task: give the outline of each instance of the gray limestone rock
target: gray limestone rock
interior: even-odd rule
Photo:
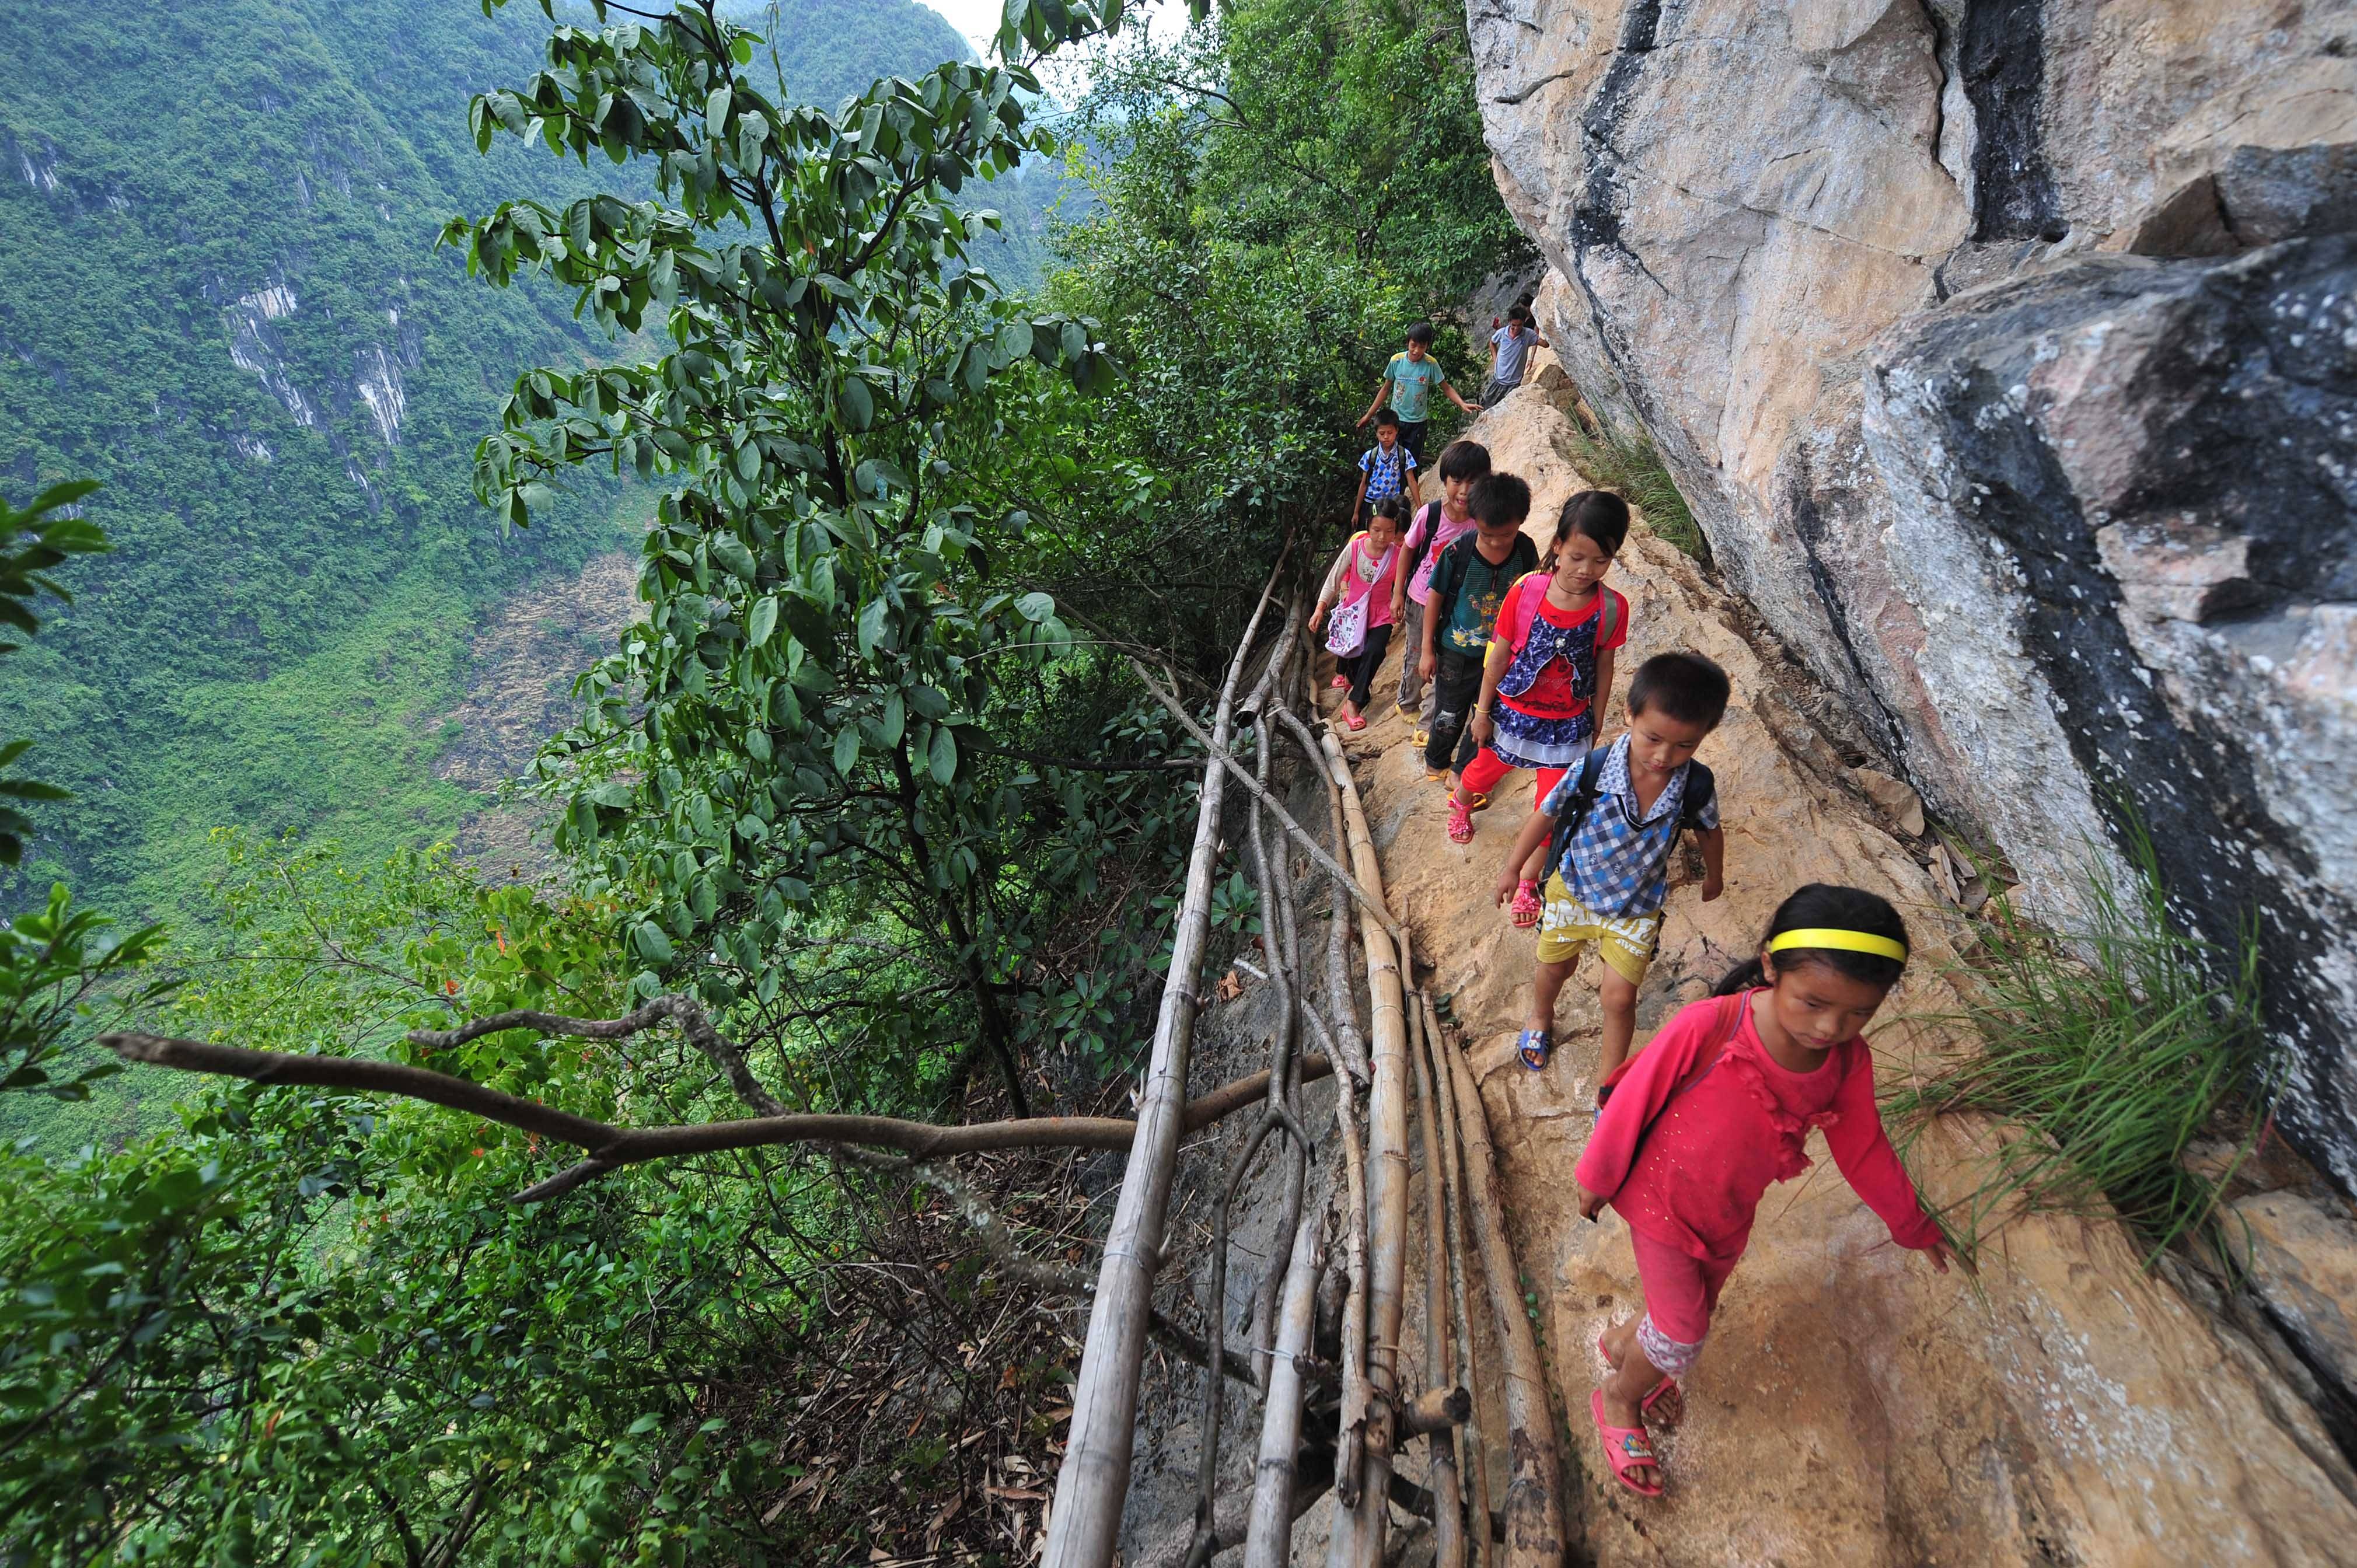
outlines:
[[[1555,270],[1537,306],[1566,371],[1604,424],[1650,436],[1687,497],[1721,566],[1937,814],[2000,852],[2022,879],[2024,905],[2067,925],[2092,868],[2118,874],[2139,821],[2148,828],[2187,918],[2222,940],[2255,912],[2263,925],[2270,1024],[2292,1063],[2286,1126],[2344,1188],[2357,1187],[2357,0],[2267,8],[2207,0],[1475,0],[1468,6],[1482,110],[1501,192]]]

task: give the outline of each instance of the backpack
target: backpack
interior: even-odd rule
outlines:
[[[1741,1026],[1746,993],[1740,993],[1713,999],[1718,1004],[1712,1024],[1711,1038],[1695,1062],[1638,1135],[1631,1164],[1633,1170],[1636,1153],[1641,1151],[1645,1139],[1673,1102],[1705,1077],[1733,1042]],[[1634,1055],[1625,1058],[1598,1088],[1596,1100],[1599,1112],[1636,1059]]]
[[[1593,810],[1600,795],[1600,780],[1609,748],[1594,747],[1583,757],[1571,798],[1558,816],[1548,843],[1544,869],[1552,874],[1560,866],[1574,834]],[[1700,815],[1715,800],[1715,777],[1707,766],[1690,759],[1676,832],[1703,831]]]
[[[1432,585],[1430,600],[1426,609],[1433,617],[1436,628],[1446,628],[1453,618],[1455,603],[1464,585],[1461,581],[1443,598],[1437,586],[1440,573],[1445,565],[1446,551],[1441,561],[1436,562],[1433,575],[1427,582]],[[1454,551],[1461,548],[1470,552],[1485,571],[1495,571],[1484,558],[1478,557],[1478,532],[1469,532],[1450,545],[1448,550]],[[1528,548],[1535,559],[1535,548],[1525,536],[1518,535],[1514,550],[1519,551]]]

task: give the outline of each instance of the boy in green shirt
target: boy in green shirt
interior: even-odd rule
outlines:
[[[1420,669],[1435,687],[1435,708],[1426,752],[1427,777],[1437,779],[1461,769],[1480,746],[1467,733],[1469,716],[1480,695],[1488,643],[1507,590],[1524,575],[1538,569],[1537,547],[1521,531],[1531,505],[1528,483],[1511,474],[1495,473],[1475,481],[1469,504],[1477,527],[1442,551],[1430,578],[1430,595],[1420,626]]]
[[[1430,351],[1435,334],[1429,322],[1418,322],[1407,329],[1405,349],[1390,360],[1378,384],[1374,400],[1356,425],[1362,429],[1388,402],[1400,422],[1400,439],[1421,468],[1424,453],[1423,446],[1432,392],[1441,391],[1467,414],[1479,413],[1479,408],[1461,397]]]

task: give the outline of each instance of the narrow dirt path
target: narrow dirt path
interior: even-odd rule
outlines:
[[[1564,995],[1555,1064],[1533,1075],[1512,1054],[1534,943],[1489,902],[1500,862],[1532,802],[1527,773],[1502,787],[1469,846],[1447,842],[1443,787],[1426,780],[1406,725],[1388,702],[1349,746],[1383,858],[1386,887],[1463,1035],[1500,1152],[1509,1221],[1565,1419],[1574,1539],[1595,1563],[1826,1564],[2237,1563],[2323,1564],[2357,1559],[2357,1481],[2313,1416],[2246,1341],[2148,1275],[2116,1229],[2043,1219],[2017,1223],[1976,1287],[1893,1247],[1813,1139],[1817,1168],[1769,1196],[1749,1255],[1730,1283],[1681,1422],[1659,1434],[1671,1492],[1651,1502],[1620,1490],[1604,1469],[1587,1413],[1598,1330],[1640,1302],[1623,1227],[1579,1220],[1570,1173],[1589,1129],[1598,1024],[1591,961]],[[1698,650],[1728,669],[1737,702],[1701,755],[1717,770],[1727,836],[1727,897],[1707,907],[1675,875],[1661,951],[1641,1002],[1639,1041],[1752,949],[1776,901],[1805,880],[1839,880],[1884,893],[1908,914],[1921,959],[1886,1015],[1939,1013],[1950,999],[1936,972],[1968,935],[1907,843],[1847,777],[1839,721],[1802,672],[1746,635],[1743,607],[1708,585],[1689,559],[1639,530],[1611,576],[1633,608],[1622,670],[1671,647]],[[1531,531],[1544,543],[1562,500],[1583,485],[1567,456],[1569,425],[1533,385],[1485,415],[1472,432],[1535,492]],[[1893,1026],[1876,1038],[1886,1082],[1943,1042],[1926,1028]],[[1953,1138],[1926,1155],[1933,1194],[1959,1189]],[[1494,1388],[1482,1389],[1489,1432],[1502,1433]]]

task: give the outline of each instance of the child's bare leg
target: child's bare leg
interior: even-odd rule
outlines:
[[[1546,844],[1544,841],[1525,861],[1519,874],[1519,880],[1526,882],[1538,883],[1544,877],[1546,870],[1545,865]]]
[[[1598,992],[1603,1016],[1598,1069],[1598,1079],[1608,1076],[1624,1061],[1628,1055],[1634,1031],[1637,988],[1607,963]]]
[[[1620,1364],[1601,1386],[1604,1423],[1618,1428],[1634,1428],[1643,1425],[1642,1401],[1666,1376],[1652,1365],[1636,1341],[1634,1318],[1625,1326]],[[1631,1478],[1647,1486],[1659,1480],[1657,1467],[1649,1464],[1631,1466]]]
[[[1556,962],[1541,962],[1537,964],[1533,983],[1533,1004],[1524,1024],[1524,1028],[1552,1031],[1555,1005],[1561,991],[1573,971],[1577,960],[1566,960]]]

